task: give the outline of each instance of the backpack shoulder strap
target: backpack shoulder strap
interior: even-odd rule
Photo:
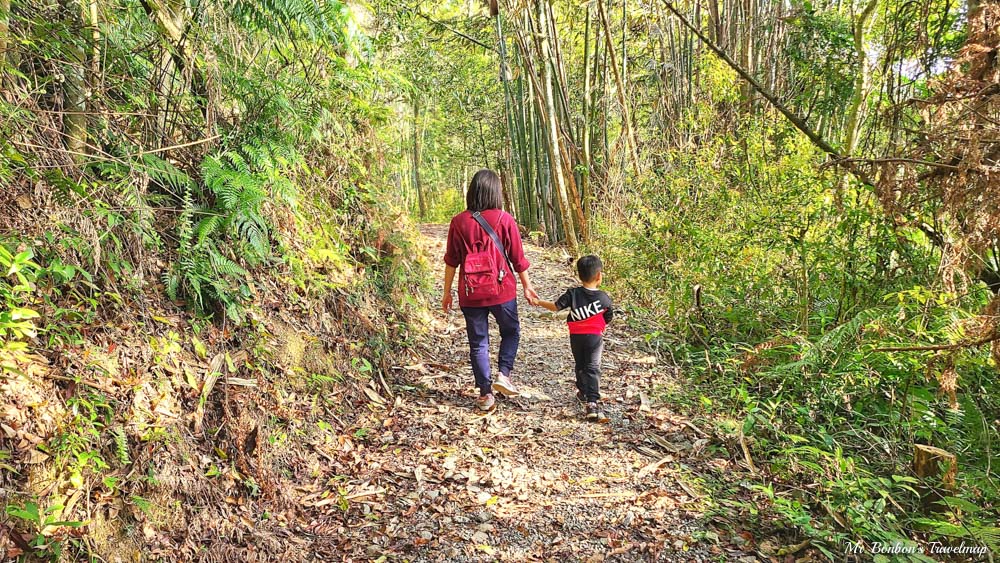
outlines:
[[[477,211],[472,214],[473,217],[482,228],[489,236],[498,249],[500,250],[512,274],[514,273],[513,265],[509,258],[505,247],[500,240],[497,234],[481,214],[481,213]]]

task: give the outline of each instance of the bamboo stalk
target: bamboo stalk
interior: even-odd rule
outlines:
[[[412,103],[413,109],[412,154],[412,177],[413,183],[418,199],[418,210],[420,219],[425,219],[427,212],[427,204],[420,176],[421,148],[421,139],[419,123],[420,105],[419,97],[414,94]]]
[[[592,86],[590,52],[591,14],[591,9],[589,3],[586,7],[584,34],[584,66],[583,70],[584,80],[584,89],[582,99],[582,114],[583,118],[582,129],[582,156],[584,171],[581,175],[582,208],[584,213],[584,221],[589,224],[591,207],[590,181],[591,175],[591,137],[589,107]]]
[[[558,205],[560,219],[564,227],[564,236],[570,251],[575,256],[578,252],[578,246],[577,235],[569,205],[568,189],[562,163],[562,152],[560,146],[559,128],[556,116],[555,97],[553,86],[554,79],[553,74],[554,69],[550,47],[551,36],[541,37],[541,47],[540,58],[542,64],[545,119],[547,134],[547,150],[549,157],[555,195]],[[537,12],[540,29],[547,29],[547,11],[544,6],[544,0],[537,0]]]
[[[511,145],[514,141],[512,112],[511,105],[511,95],[508,80],[508,75],[506,47],[502,29],[502,17],[498,10],[495,17],[497,37],[500,59],[500,80],[502,84],[504,93],[505,116],[508,143],[505,144],[506,159],[508,167],[513,168],[513,158],[511,158]],[[516,170],[515,175],[517,179],[513,189],[508,188],[504,190],[513,203],[512,194],[517,191],[522,182],[520,172]],[[512,209],[513,205],[507,209],[523,219],[523,208],[519,205],[517,210]]]
[[[637,176],[641,173],[641,169],[638,154],[638,149],[632,124],[628,105],[621,76],[618,70],[617,66],[615,53],[609,25],[603,6],[603,0],[597,0],[598,10],[600,15],[605,33],[607,53],[611,60],[611,64],[618,90],[618,96],[622,109],[623,122],[630,150],[630,154],[634,170]]]

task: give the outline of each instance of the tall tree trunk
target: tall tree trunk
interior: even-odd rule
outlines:
[[[550,43],[553,39],[547,32],[541,39],[541,46],[540,61],[542,65],[545,118],[548,141],[547,145],[553,182],[559,210],[560,218],[564,227],[564,235],[570,251],[573,255],[578,255],[578,246],[577,235],[573,222],[565,176],[564,172],[558,121],[556,117],[556,102],[553,87],[553,62],[551,54]],[[544,5],[547,0],[537,0],[537,10],[540,29],[547,30],[547,11]]]
[[[590,52],[591,38],[591,6],[587,4],[586,9],[584,35],[584,86],[582,100],[582,114],[583,118],[582,129],[582,163],[584,168],[581,178],[582,206],[585,222],[589,223],[591,207],[590,181],[591,177],[591,133],[590,126],[591,122],[589,106],[592,85]]]
[[[710,19],[710,33],[709,37],[716,43],[722,43],[722,26],[720,18],[719,4],[719,0],[708,0],[708,4]]]
[[[609,62],[608,55],[609,49],[605,46],[603,50],[602,59],[602,71],[601,75],[602,83],[601,94],[602,108],[601,133],[603,157],[604,175],[605,181],[607,178],[607,173],[610,168],[609,119],[610,111],[610,85],[607,74],[607,70]]]
[[[509,81],[509,76],[507,59],[506,44],[503,32],[501,15],[498,11],[495,17],[496,29],[500,58],[500,80],[503,86],[506,129],[508,142],[504,148],[507,158],[506,163],[513,173],[504,186],[504,193],[509,198],[508,211],[514,214],[523,223],[525,219],[525,210],[523,205],[514,206],[514,194],[520,192],[519,188],[523,183],[523,176],[520,157],[514,158],[517,147]]]
[[[0,0],[0,69],[2,69],[6,63],[6,55],[9,44],[8,35],[9,37],[9,26],[10,0]]]
[[[417,194],[418,202],[418,210],[420,218],[423,219],[427,216],[427,204],[422,183],[420,174],[421,152],[421,147],[422,137],[419,124],[420,104],[419,97],[414,95],[412,104],[413,108],[412,163],[412,174],[414,188]]]
[[[65,78],[63,90],[64,99],[63,110],[63,131],[66,147],[75,161],[82,162],[86,155],[87,140],[86,117],[85,83],[86,53],[83,43],[77,42],[68,43],[68,59],[64,74]],[[74,11],[77,7],[69,0],[62,0],[62,7],[65,14],[73,19],[74,24],[70,27],[78,30],[82,28],[84,10]]]
[[[846,134],[846,140],[844,148],[844,154],[849,157],[853,156],[857,145],[857,140],[861,122],[861,109],[866,97],[870,76],[870,65],[868,61],[868,54],[865,49],[864,38],[867,24],[877,4],[877,0],[871,0],[854,21],[853,40],[855,55],[858,59],[859,68],[854,81],[854,89],[847,113],[845,126]]]
[[[622,9],[621,14],[622,18],[621,29],[622,34],[621,43],[621,57],[622,61],[621,66],[621,81],[623,89],[627,86],[628,82],[627,69],[628,60],[627,45],[628,32],[627,23],[627,0],[622,0]]]
[[[598,10],[605,33],[606,43],[606,51],[610,58],[617,87],[619,101],[621,105],[623,126],[625,130],[633,166],[636,176],[640,175],[641,169],[638,154],[638,148],[631,120],[628,102],[621,75],[618,69],[609,23],[603,5],[603,0],[597,0]]]
[[[556,22],[551,3],[546,2],[548,17],[549,31],[551,39],[551,50],[555,67],[554,77],[558,95],[558,103],[559,115],[563,118],[560,122],[568,133],[570,139],[576,139],[571,118],[572,111],[569,102],[569,89],[564,67]]]
[[[573,221],[578,237],[585,242],[589,242],[589,230],[585,220],[582,208],[582,201],[577,187],[575,166],[579,157],[579,149],[572,122],[572,111],[569,104],[568,83],[563,65],[558,32],[551,3],[547,2],[548,20],[552,47],[554,55],[552,59],[555,66],[553,78],[558,86],[560,107],[562,111],[557,113],[557,121],[561,142],[560,147],[561,161],[567,186],[569,208],[573,216]]]
[[[739,49],[740,65],[750,73],[753,73],[751,53],[751,30],[750,28],[752,20],[750,13],[750,0],[741,0],[741,19]],[[741,93],[744,103],[745,111],[749,111],[751,107],[753,92],[752,86],[745,82],[741,84]]]
[[[518,209],[515,205],[514,191],[516,187],[511,178],[512,175],[508,163],[501,163],[498,167],[498,174],[501,179],[501,184],[502,188],[501,193],[505,208],[507,212],[513,215],[518,215]]]
[[[538,230],[539,224],[537,201],[533,179],[534,170],[530,152],[530,143],[528,137],[528,116],[525,110],[524,95],[524,78],[518,78],[517,82],[518,90],[516,100],[517,107],[515,124],[517,129],[519,157],[521,161],[524,175],[522,182],[527,208],[528,219],[526,225],[533,230]]]
[[[572,164],[574,160],[573,156],[570,152],[572,144],[565,142],[562,145],[563,164],[565,168],[564,175],[567,185],[570,210],[573,216],[573,222],[576,226],[578,238],[586,244],[590,241],[589,227],[584,216],[581,202],[582,200],[576,184]]]
[[[83,20],[89,36],[90,78],[92,82],[92,86],[96,86],[96,82],[100,74],[100,64],[101,58],[99,17],[98,0],[81,0],[81,11]]]

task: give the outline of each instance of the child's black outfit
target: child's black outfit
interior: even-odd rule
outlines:
[[[601,372],[601,360],[603,349],[603,333],[607,324],[614,318],[611,300],[605,292],[580,286],[569,289],[554,303],[558,310],[569,309],[570,313],[567,321],[570,334],[570,343],[575,362],[576,386],[587,403],[597,403],[600,399],[599,384]]]

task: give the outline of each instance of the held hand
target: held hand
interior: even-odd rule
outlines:
[[[442,302],[442,308],[445,314],[447,314],[451,308],[453,303],[453,298],[450,291],[443,295]]]
[[[536,305],[539,299],[539,296],[532,286],[525,286],[524,291],[524,296],[527,301],[532,305]]]

